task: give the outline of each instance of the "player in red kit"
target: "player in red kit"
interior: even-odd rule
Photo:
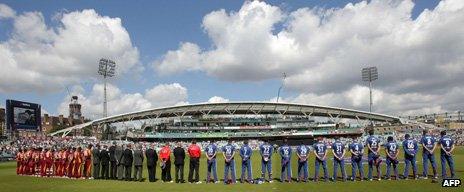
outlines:
[[[159,153],[160,162],[160,166],[162,171],[162,181],[171,183],[173,182],[171,176],[171,163],[170,159],[171,151],[169,144],[170,143],[165,143],[167,144],[163,147],[162,148]]]
[[[62,148],[60,152],[60,159],[59,172],[59,176],[64,177],[65,175],[65,170],[67,159],[67,155],[66,148]]]
[[[18,175],[22,174],[20,173],[21,167],[22,157],[21,159],[22,155],[22,149],[19,149],[18,153],[16,155],[16,163],[17,161],[16,174]]]
[[[199,179],[199,162],[201,154],[201,150],[199,146],[197,145],[195,140],[193,140],[191,145],[188,148],[188,153],[190,157],[189,172],[189,174],[188,179],[190,183],[201,183],[201,181]],[[195,175],[195,178],[193,178],[193,175]]]
[[[91,150],[93,146],[91,144],[85,149],[84,150],[83,154],[84,166],[84,172],[83,174],[85,178],[90,178],[91,176],[91,169],[92,161]]]
[[[41,149],[40,152],[40,162],[39,160],[40,168],[40,176],[42,177],[46,176],[46,162],[45,155],[47,151],[48,153],[48,149]]]
[[[32,175],[33,173],[34,164],[33,157],[33,148],[31,148],[27,151],[26,155],[26,159],[25,160],[27,165],[26,167],[26,171],[28,175]]]
[[[53,149],[49,148],[51,149],[46,150],[45,155],[45,160],[44,158],[45,164],[45,175],[48,177],[52,176],[53,172],[53,158],[54,160],[53,153]]]
[[[74,162],[74,150],[76,149],[72,148],[67,155],[67,167],[65,168],[67,173],[67,176],[70,178],[72,178],[74,174],[73,172],[74,164],[73,166]]]
[[[73,167],[74,165],[73,173],[73,177],[75,178],[79,178],[83,175],[81,175],[82,169],[81,171],[83,161],[82,158],[81,147],[78,147],[76,151],[75,149],[74,156],[74,160]]]
[[[60,156],[60,150],[55,150],[53,154],[53,172],[54,176],[59,176],[59,171],[60,159],[61,161]]]
[[[36,148],[33,153],[33,175],[38,176],[40,175],[40,158],[41,148]]]

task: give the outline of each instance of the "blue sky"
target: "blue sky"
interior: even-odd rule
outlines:
[[[215,75],[205,70],[186,71],[167,75],[160,75],[152,66],[153,61],[162,60],[163,56],[170,50],[178,50],[182,42],[191,42],[197,45],[204,51],[214,49],[212,39],[202,26],[204,16],[216,10],[225,9],[227,13],[237,12],[243,6],[243,2],[234,0],[226,1],[25,1],[19,0],[12,1],[4,0],[0,2],[12,8],[18,15],[33,11],[41,12],[47,26],[53,28],[60,25],[60,21],[53,18],[59,13],[66,13],[88,9],[94,9],[98,15],[121,19],[122,25],[128,32],[132,45],[138,49],[139,55],[137,63],[145,69],[135,74],[131,72],[123,73],[112,81],[123,93],[142,93],[156,85],[178,83],[188,90],[187,102],[191,103],[204,102],[215,95],[234,101],[267,100],[276,97],[277,90],[281,83],[278,75],[255,80],[234,80],[219,78]],[[32,89],[28,90],[0,92],[0,100],[15,99],[41,103],[44,109],[54,114],[58,113],[58,108],[67,94],[66,89],[55,89],[46,93]],[[279,7],[283,13],[290,13],[298,9],[306,7],[312,8],[318,7],[326,10],[332,8],[343,8],[348,2],[357,3],[361,1],[345,1],[325,0],[323,1],[266,1],[269,5]],[[0,41],[5,42],[13,37],[13,20],[3,19],[0,23]],[[433,9],[438,4],[438,0],[416,1],[412,10],[412,18],[414,19],[425,9]],[[86,93],[90,92],[95,83],[100,83],[95,80],[96,76],[87,78],[83,76],[81,81],[71,83],[67,85],[71,90],[74,85],[81,85]],[[282,98],[296,98],[302,94],[313,94],[311,90],[302,91],[301,88],[283,89]],[[365,105],[342,104],[344,106],[364,109]],[[319,92],[315,91],[317,96],[323,97],[332,92]],[[274,26],[278,32],[282,29],[282,22]],[[406,110],[416,110],[425,106],[418,106]],[[397,90],[386,86],[385,90],[393,90]],[[448,110],[444,106],[439,110]],[[340,103],[332,103],[337,106]],[[95,69],[97,68],[95,60]]]

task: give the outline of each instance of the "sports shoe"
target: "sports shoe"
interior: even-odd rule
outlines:
[[[195,183],[197,184],[201,184],[203,182],[199,181],[197,182]]]

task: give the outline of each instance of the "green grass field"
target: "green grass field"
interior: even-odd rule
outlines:
[[[261,184],[236,184],[232,185],[216,184],[189,184],[163,183],[159,181],[154,183],[144,182],[136,182],[101,180],[75,180],[59,178],[40,178],[25,176],[17,176],[15,172],[16,162],[9,162],[5,163],[0,163],[0,191],[10,192],[11,191],[31,191],[35,192],[44,191],[61,191],[65,192],[80,191],[98,192],[109,191],[168,191],[172,192],[177,191],[199,191],[203,192],[208,191],[340,191],[418,191],[422,192],[433,191],[462,191],[463,186],[456,188],[441,188],[441,180],[437,183],[432,183],[431,180],[401,180],[397,181],[393,180],[389,181],[384,180],[380,181],[333,182],[283,183],[278,182]],[[457,172],[457,176],[462,179],[464,170],[464,147],[459,147],[454,151],[455,168]],[[255,152],[252,159],[253,163],[253,176],[256,177],[260,176],[260,160],[259,155]],[[273,170],[275,179],[280,177],[280,160],[278,156],[274,154],[273,159]],[[206,162],[204,156],[200,162],[200,177],[203,181],[206,177]],[[218,155],[218,176],[222,179],[224,163],[222,159],[222,155]],[[309,169],[311,178],[314,174],[314,155],[312,155],[309,161],[310,165]],[[296,156],[292,158],[293,176],[294,178],[297,172]],[[239,179],[240,176],[240,168],[241,164],[236,157],[236,174]],[[422,167],[421,158],[418,158],[419,164],[418,168],[420,175],[422,172]],[[329,160],[329,175],[332,175],[332,160]],[[184,177],[188,176],[188,159],[187,161]],[[346,166],[348,176],[351,175],[351,166]],[[440,172],[440,165],[438,153],[436,153],[437,162]],[[158,166],[157,171],[157,179],[160,179],[160,170]],[[147,178],[146,167],[144,167],[144,178]],[[400,164],[400,172],[401,174],[404,166]],[[385,173],[385,164],[383,164],[383,173]],[[364,168],[367,176],[367,164]],[[172,165],[172,173],[174,173],[174,168]]]

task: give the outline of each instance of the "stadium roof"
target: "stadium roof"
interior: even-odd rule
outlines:
[[[94,124],[112,123],[136,120],[145,119],[189,116],[212,115],[270,115],[274,114],[287,115],[291,115],[309,117],[314,116],[318,117],[341,118],[378,121],[387,122],[398,122],[401,120],[397,117],[381,114],[349,109],[324,106],[289,103],[257,102],[228,102],[226,103],[205,103],[184,105],[158,108],[151,109],[127,113],[112,116],[105,118],[94,120]]]
[[[51,135],[56,135],[62,133],[64,137],[71,131],[92,125],[95,126],[100,126],[107,124],[138,120],[177,117],[194,116],[209,115],[275,115],[311,117],[343,118],[359,120],[370,120],[379,122],[402,123],[402,120],[398,117],[381,114],[349,109],[325,106],[288,103],[262,102],[229,102],[225,103],[208,103],[192,104],[157,108],[121,114],[95,120],[82,125],[78,125],[52,133]]]

